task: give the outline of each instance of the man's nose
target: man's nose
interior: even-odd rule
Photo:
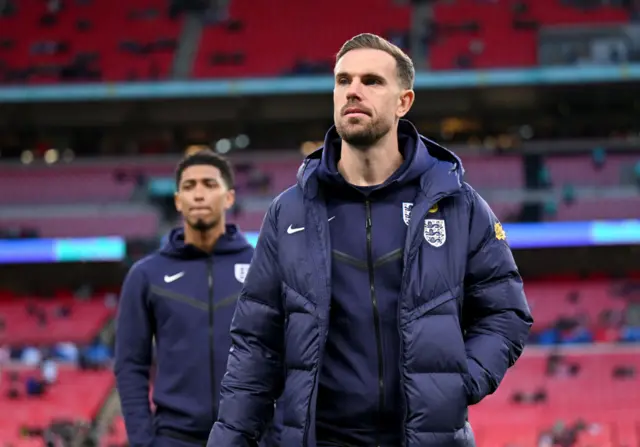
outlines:
[[[204,199],[205,195],[204,191],[204,187],[201,185],[197,185],[194,190],[194,200],[199,201],[205,200]]]
[[[353,99],[359,100],[361,99],[362,89],[362,83],[357,80],[354,79],[349,85],[349,86],[346,93],[348,101],[349,100],[355,100]]]

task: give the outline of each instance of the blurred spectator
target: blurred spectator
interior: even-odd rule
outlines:
[[[18,386],[19,386],[19,375],[13,371],[9,373],[9,382],[7,391],[6,395],[8,399],[13,400],[19,398],[20,394]]]
[[[539,171],[538,174],[538,181],[541,188],[548,188],[552,186],[552,182],[551,173],[548,167],[546,166],[542,166]]]
[[[571,184],[567,184],[563,186],[562,192],[562,196],[564,203],[568,204],[572,204],[575,200],[576,193],[575,191],[575,187]]]
[[[26,381],[25,385],[26,391],[27,396],[41,396],[45,393],[46,385],[44,381],[40,379],[33,376],[29,376]]]
[[[612,376],[617,379],[630,379],[635,377],[636,373],[635,368],[631,366],[622,365],[614,367],[612,372]]]
[[[41,363],[42,359],[42,355],[40,350],[34,347],[27,347],[22,351],[21,362],[27,366],[33,367],[37,366]]]
[[[532,392],[516,392],[512,397],[513,402],[517,404],[531,404],[533,405],[546,402],[547,400],[547,392],[543,388],[539,388]]]
[[[580,371],[580,365],[577,363],[572,363],[567,361],[562,355],[557,352],[553,352],[555,353],[550,354],[547,360],[546,374],[550,377],[574,377],[578,375]]]
[[[599,316],[597,324],[594,333],[594,342],[617,342],[620,338],[620,327],[621,321],[619,317],[616,317],[616,314],[610,310],[603,310]]]
[[[62,342],[56,344],[53,349],[54,356],[59,360],[65,362],[78,363],[79,353],[77,346],[73,343],[66,342]]]
[[[557,203],[553,200],[549,200],[544,202],[543,209],[545,216],[551,217],[555,217],[557,214]]]
[[[56,362],[52,358],[48,357],[43,360],[41,367],[41,372],[44,382],[48,385],[52,385],[57,381],[58,375],[58,367]]]
[[[606,162],[606,151],[603,147],[598,147],[592,150],[592,158],[594,167],[598,170],[604,167],[604,166]]]

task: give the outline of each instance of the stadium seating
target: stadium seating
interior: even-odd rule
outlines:
[[[20,228],[34,230],[42,237],[84,237],[118,235],[133,238],[153,237],[162,225],[161,217],[155,208],[143,203],[151,180],[161,179],[166,187],[168,181],[169,190],[162,189],[162,196],[167,197],[173,192],[173,178],[176,161],[171,159],[153,161],[137,161],[125,165],[112,161],[101,163],[84,162],[61,163],[50,165],[4,165],[0,167],[0,230],[11,231]],[[231,218],[245,230],[259,230],[268,200],[294,184],[302,156],[289,156],[251,162],[242,159],[236,163],[236,188],[241,202],[251,199],[259,199]],[[465,180],[486,196],[499,219],[506,222],[516,220],[520,214],[521,204],[506,197],[496,198],[489,195],[494,190],[518,190],[524,188],[524,170],[521,156],[515,155],[493,156],[463,153],[462,158],[465,169]],[[553,188],[560,188],[568,184],[578,187],[586,185],[601,186],[631,185],[632,179],[629,172],[638,160],[636,155],[609,154],[602,168],[596,168],[591,157],[587,155],[547,157],[545,161]],[[605,198],[578,199],[572,203],[559,202],[554,213],[545,216],[549,221],[634,218],[640,206],[639,197],[635,195],[615,199]]]
[[[640,196],[632,197],[611,199],[580,200],[573,203],[559,203],[556,215],[549,218],[546,220],[567,221],[574,221],[596,219],[634,219],[638,217],[640,208]]]
[[[158,213],[154,210],[149,209],[121,211],[117,210],[98,213],[80,211],[73,214],[64,214],[64,210],[53,215],[45,213],[29,216],[0,218],[0,229],[8,230],[20,228],[36,232],[40,237],[49,238],[95,237],[112,236],[120,236],[132,238],[151,238],[157,235],[160,223]]]
[[[149,165],[130,163],[125,167],[117,163],[106,163],[86,164],[81,163],[46,165],[4,165],[0,166],[0,205],[17,204],[35,204],[100,203],[129,200],[134,192],[139,175],[173,175],[174,163],[147,163]]]
[[[140,55],[122,51],[119,45],[125,41],[134,41],[143,45],[152,43],[160,39],[176,39],[180,31],[182,19],[170,19],[167,15],[166,2],[159,0],[131,0],[126,3],[126,8],[120,3],[107,0],[95,0],[87,2],[66,2],[62,10],[55,14],[57,22],[45,27],[40,22],[46,11],[47,2],[36,0],[25,0],[20,2],[15,16],[0,18],[0,39],[14,39],[14,46],[0,51],[0,56],[12,69],[43,68],[68,64],[80,53],[100,55],[98,65],[102,71],[102,80],[121,81],[134,77],[147,78],[154,72],[161,78],[169,74],[173,58],[173,50],[170,46],[162,50]],[[32,46],[39,42],[65,42],[69,47],[67,51],[51,55],[32,53]],[[30,77],[30,82],[56,82],[58,70],[50,71]],[[157,17],[137,19],[131,17],[132,12],[152,9],[159,11]],[[80,21],[90,21],[89,29],[78,30]]]
[[[412,10],[410,4],[399,4],[391,0],[353,0],[347,3],[333,0],[312,4],[280,0],[263,3],[246,0],[235,0],[230,3],[229,21],[203,28],[192,76],[199,78],[226,78],[250,76],[275,76],[290,73],[296,64],[307,63],[331,65],[333,56],[345,40],[360,32],[372,32],[387,36],[405,33],[410,27]],[[166,77],[170,74],[176,41],[182,26],[182,19],[168,18],[165,1],[157,0],[133,0],[127,3],[127,8],[107,0],[68,3],[63,10],[55,14],[56,22],[47,26],[41,25],[41,19],[46,10],[46,2],[27,0],[20,3],[17,13],[11,17],[0,18],[0,40],[22,35],[30,38],[16,40],[12,47],[0,50],[0,57],[13,69],[41,68],[38,73],[30,77],[30,82],[56,82],[59,71],[45,69],[70,63],[79,54],[98,54],[102,80],[113,81]],[[434,4],[435,39],[428,45],[429,68],[437,70],[459,68],[458,57],[471,54],[470,66],[475,68],[518,67],[534,66],[537,62],[537,27],[548,25],[577,25],[626,23],[630,16],[624,8],[610,6],[583,10],[556,0],[523,1],[527,11],[517,13],[512,2],[505,0],[490,1],[458,0],[449,2],[438,2]],[[153,44],[160,39],[174,43],[143,55],[121,50],[121,44],[128,41],[143,45]],[[32,54],[32,47],[39,42],[65,42],[68,50],[52,54]],[[335,20],[336,11],[350,19],[343,23]],[[516,28],[513,20],[524,21],[534,25]],[[471,46],[482,47],[478,54],[472,54]],[[150,9],[154,9],[157,13],[138,18]],[[84,29],[78,24],[83,21],[92,24]],[[287,26],[274,26],[275,23],[287,23]],[[112,29],[122,30],[113,34]]]
[[[640,357],[637,350],[630,349],[626,352],[622,349],[605,352],[590,351],[587,347],[584,352],[566,353],[563,360],[569,363],[579,365],[579,372],[573,377],[547,375],[546,366],[549,351],[538,351],[528,347],[528,351],[505,377],[498,392],[471,409],[470,420],[477,429],[480,447],[505,447],[511,443],[524,447],[536,447],[540,432],[549,429],[559,421],[570,423],[580,419],[600,425],[600,429],[582,435],[579,446],[593,445],[619,447],[626,445],[634,447],[639,446],[640,434],[640,417],[636,410],[640,405],[640,389],[634,386],[637,378],[615,378],[612,371],[619,366],[629,366],[640,372]],[[539,390],[546,391],[546,400],[540,403],[514,403],[513,398],[516,392],[535,392]]]
[[[223,25],[205,29],[193,75],[200,78],[280,75],[289,72],[297,62],[331,63],[332,57],[345,40],[361,32],[371,32],[386,35],[405,32],[411,27],[411,7],[389,0],[339,2],[335,0],[309,5],[303,2],[278,1],[261,6],[247,0],[237,0],[232,3],[230,13],[231,18],[242,23],[240,29],[229,29]],[[626,10],[612,6],[585,10],[565,5],[559,0],[540,0],[524,2],[528,5],[528,11],[519,15],[513,10],[514,3],[507,0],[489,1],[458,0],[451,2],[436,2],[434,8],[436,36],[428,51],[429,67],[438,70],[459,68],[456,62],[458,56],[470,53],[471,43],[480,42],[483,48],[480,54],[473,58],[471,63],[474,68],[532,67],[537,64],[537,29],[514,29],[514,19],[536,22],[540,25],[580,25],[628,22],[629,15]],[[235,62],[210,64],[216,54],[243,54]],[[335,10],[350,17],[348,25],[340,26],[335,19]],[[472,23],[477,24],[477,31],[464,31],[459,28]],[[287,23],[287,27],[272,27],[275,22]],[[362,13],[376,10],[375,14]],[[327,27],[331,27],[331,33],[326,32]]]
[[[560,186],[567,184],[571,184],[577,186],[593,186],[598,187],[615,186],[625,182],[629,182],[632,178],[631,174],[635,163],[640,162],[640,154],[618,154],[607,157],[606,161],[601,168],[597,168],[594,164],[591,158],[583,155],[574,156],[560,155],[550,156],[546,158],[545,164],[549,171],[551,181],[553,185]]]
[[[87,162],[66,164],[26,166],[0,165],[0,205],[16,204],[71,203],[102,203],[118,201],[128,201],[132,196],[138,183],[148,178],[159,177],[173,178],[176,160],[132,162],[124,166],[120,163],[93,163]],[[613,186],[621,184],[640,157],[636,154],[621,155],[610,154],[602,168],[596,169],[590,156],[586,155],[546,157],[545,164],[548,168],[553,185],[558,187],[567,184],[578,186]],[[509,189],[524,187],[524,170],[521,156],[515,155],[499,156],[462,154],[461,158],[465,169],[465,180],[477,189],[490,189],[494,188]],[[248,164],[244,161],[238,162],[238,168],[246,164],[271,178],[268,194],[277,194],[295,183],[297,171],[303,158],[287,156]],[[236,182],[242,190],[250,182],[250,170],[245,169],[236,174]],[[19,179],[21,188],[14,188]]]
[[[410,5],[398,5],[389,0],[351,0],[347,2],[332,0],[311,3],[286,0],[274,0],[267,2],[257,2],[250,0],[234,0],[230,6],[230,17],[243,23],[240,31],[231,31],[223,26],[212,27],[204,30],[193,74],[197,78],[283,75],[290,71],[295,64],[303,61],[332,63],[333,57],[344,41],[356,34],[363,32],[371,32],[383,35],[394,29],[406,30],[410,23]],[[243,53],[243,60],[241,64],[210,65],[210,58],[217,53]],[[349,17],[349,20],[336,20],[336,10],[343,17]],[[275,26],[280,23],[287,26]]]
[[[611,6],[589,9],[583,9],[565,4],[559,0],[545,0],[523,1],[528,11],[519,14],[514,10],[515,3],[507,0],[487,1],[465,0],[457,0],[453,2],[436,2],[434,9],[435,24],[438,29],[435,41],[429,48],[429,65],[431,69],[439,70],[460,68],[456,61],[459,55],[471,55],[473,42],[481,44],[482,51],[471,59],[471,68],[509,68],[533,66],[537,65],[537,47],[538,43],[536,26],[626,23],[629,19],[629,13],[624,9]],[[516,29],[513,24],[515,19],[539,24],[523,29]],[[466,31],[460,28],[476,23],[477,30]]]
[[[82,301],[70,298],[58,298],[51,300],[44,300],[31,301],[25,298],[0,301],[0,316],[4,320],[5,328],[0,333],[0,345],[6,344],[16,346],[25,346],[29,344],[40,345],[53,344],[59,341],[79,343],[90,343],[101,329],[114,314],[114,310],[106,307],[103,300],[97,299]],[[58,311],[63,307],[67,308],[69,312],[68,316],[64,317],[59,316]],[[45,315],[46,324],[41,324],[38,316],[39,312]],[[29,313],[30,303],[33,308],[33,312]]]
[[[526,287],[527,298],[535,319],[535,328],[542,328],[553,324],[559,317],[577,317],[584,314],[592,322],[596,322],[599,315],[603,310],[622,310],[625,306],[625,301],[612,296],[612,282],[604,280],[579,281],[555,281],[527,282]]]
[[[80,371],[73,368],[60,367],[58,379],[41,397],[29,397],[22,395],[16,399],[9,399],[6,395],[10,385],[10,381],[3,377],[0,387],[0,437],[4,445],[13,445],[19,447],[42,445],[42,439],[37,443],[20,437],[20,430],[24,428],[44,428],[53,421],[66,419],[72,421],[83,420],[89,422],[96,417],[102,405],[114,386],[114,377],[112,372],[107,370],[99,371]],[[28,377],[39,377],[39,370],[27,369],[18,370],[20,383]],[[24,394],[24,389],[19,389],[20,394]]]

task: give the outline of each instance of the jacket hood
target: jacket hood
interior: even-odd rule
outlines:
[[[422,191],[428,195],[435,195],[440,192],[458,189],[462,184],[464,170],[461,159],[452,152],[436,143],[419,134],[413,124],[407,120],[400,120],[398,128],[398,136],[405,160],[402,165],[390,180],[404,183],[419,177]],[[314,196],[317,191],[317,184],[319,179],[331,182],[344,181],[337,170],[337,163],[339,151],[339,137],[336,129],[333,125],[327,132],[323,146],[306,157],[297,174],[297,183],[309,196]]]
[[[172,230],[169,234],[166,241],[161,250],[162,255],[179,258],[195,258],[207,255],[202,250],[192,245],[185,243],[184,234],[184,229],[180,227]],[[226,224],[225,231],[216,242],[213,249],[213,255],[220,255],[237,253],[252,247],[235,224]]]

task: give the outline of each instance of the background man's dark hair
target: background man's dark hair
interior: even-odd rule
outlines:
[[[336,63],[347,53],[353,50],[362,49],[373,49],[383,51],[390,55],[396,60],[398,80],[401,86],[406,89],[413,89],[415,74],[415,70],[414,65],[411,59],[402,49],[383,38],[377,35],[368,33],[364,33],[356,36],[345,42],[339,51],[336,56]]]
[[[208,149],[204,149],[193,154],[187,156],[182,159],[178,165],[175,172],[176,188],[179,189],[182,176],[185,169],[192,166],[203,165],[207,165],[215,167],[219,169],[222,177],[228,189],[234,189],[234,183],[235,181],[232,167],[229,161],[224,157]]]

